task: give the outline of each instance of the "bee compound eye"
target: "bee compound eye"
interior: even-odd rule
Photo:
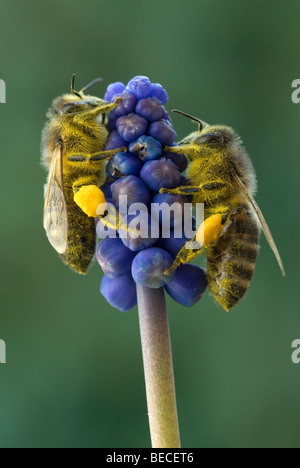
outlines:
[[[223,145],[224,143],[224,139],[221,133],[206,133],[208,134],[200,135],[200,137],[198,139],[198,143],[201,144],[210,144]]]
[[[78,102],[70,102],[65,104],[61,107],[59,111],[61,115],[62,114],[75,113],[81,110],[81,103],[77,101]]]
[[[101,100],[96,98],[91,98],[93,99],[85,99],[79,102],[81,106],[86,106],[90,107],[95,108],[99,106],[101,102]]]

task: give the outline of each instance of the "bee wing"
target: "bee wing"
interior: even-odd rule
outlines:
[[[232,173],[234,179],[237,184],[250,203],[254,210],[257,216],[262,227],[263,231],[270,246],[274,254],[277,261],[282,272],[283,276],[286,276],[285,270],[278,250],[270,230],[268,225],[263,215],[263,214],[253,196],[248,192],[243,183],[239,177],[236,173]]]
[[[45,194],[44,215],[44,228],[50,243],[59,254],[63,254],[67,249],[68,231],[68,221],[67,206],[63,184],[63,173],[62,150],[61,146],[57,146],[54,151],[49,173]]]

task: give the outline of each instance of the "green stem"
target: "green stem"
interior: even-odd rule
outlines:
[[[181,448],[180,440],[176,402],[174,376],[171,345],[168,319],[164,294],[164,289],[151,289],[137,285],[140,326],[143,356],[147,399],[152,448]]]

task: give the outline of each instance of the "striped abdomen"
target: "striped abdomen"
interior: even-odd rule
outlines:
[[[67,250],[61,257],[65,264],[69,265],[72,269],[81,274],[86,274],[89,266],[94,256],[96,247],[96,242],[95,223],[94,218],[90,218],[75,204],[73,188],[65,185],[64,189],[68,208],[68,237]]]
[[[260,229],[254,214],[247,206],[242,205],[237,208],[237,212],[231,215],[230,220],[223,234],[207,250],[207,267],[208,283],[210,290],[217,301],[221,304],[224,309],[228,311],[235,306],[246,293],[253,275],[259,250],[258,244]]]

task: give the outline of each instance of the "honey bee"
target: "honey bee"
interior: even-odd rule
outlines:
[[[251,161],[242,145],[242,141],[232,128],[220,125],[211,126],[202,122],[198,119],[180,111],[174,111],[199,123],[199,130],[192,133],[181,142],[178,147],[166,147],[167,151],[186,154],[190,162],[187,175],[191,185],[170,190],[162,188],[161,193],[173,193],[183,195],[189,195],[193,197],[193,203],[204,203],[205,213],[205,220],[193,240],[198,242],[198,247],[192,251],[187,243],[178,254],[173,265],[165,274],[170,274],[181,264],[189,263],[206,249],[208,286],[214,297],[226,311],[232,309],[246,293],[253,275],[259,250],[259,236],[262,228],[284,276],[285,272],[280,256],[268,226],[259,207],[253,197],[257,187],[255,172]]]
[[[60,255],[65,264],[69,265],[77,273],[86,274],[95,252],[96,243],[95,224],[94,219],[86,215],[74,201],[74,196],[83,186],[95,186],[100,187],[105,182],[106,176],[105,170],[106,162],[113,154],[126,148],[119,149],[112,151],[103,151],[108,134],[105,124],[105,114],[115,108],[122,99],[116,98],[113,103],[107,102],[97,97],[85,95],[86,91],[101,79],[95,80],[78,92],[74,88],[75,75],[73,75],[71,83],[71,93],[62,95],[54,100],[47,114],[48,120],[44,128],[42,136],[42,163],[49,171],[48,179],[45,192],[44,219],[44,227],[50,243]]]

